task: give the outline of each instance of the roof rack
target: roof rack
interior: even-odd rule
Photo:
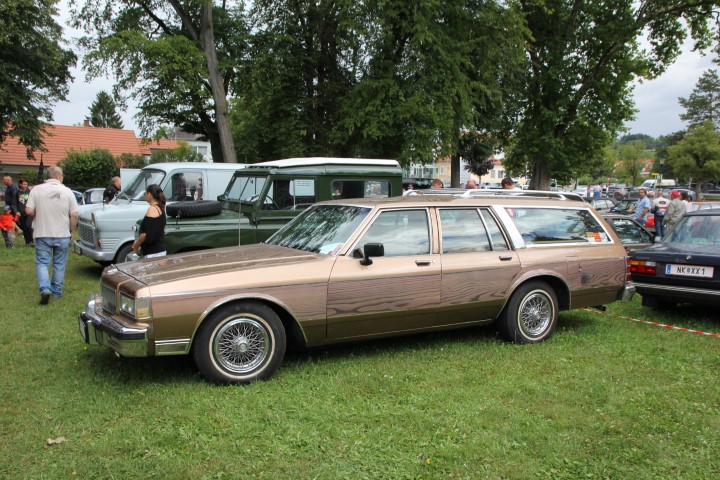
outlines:
[[[529,197],[579,201],[583,201],[582,197],[575,193],[567,192],[535,190],[507,189],[473,189],[451,188],[445,188],[441,189],[432,189],[414,190],[415,193],[421,195],[439,195],[469,198],[486,197],[492,196],[499,197]]]

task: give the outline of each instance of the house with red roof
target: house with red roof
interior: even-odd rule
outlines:
[[[10,174],[15,180],[21,172],[38,168],[42,159],[44,167],[54,166],[64,158],[70,149],[78,151],[100,148],[110,151],[115,157],[125,153],[149,157],[154,149],[172,149],[180,146],[176,140],[149,141],[137,138],[133,130],[129,130],[91,127],[88,121],[82,126],[51,125],[47,127],[44,138],[45,152],[35,152],[35,159],[28,159],[25,146],[19,143],[18,139],[14,137],[8,137],[0,147],[0,174]]]

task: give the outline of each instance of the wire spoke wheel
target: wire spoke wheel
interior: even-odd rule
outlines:
[[[553,315],[553,306],[551,301],[543,291],[536,291],[526,296],[521,304],[518,312],[520,328],[525,331],[528,336],[535,337],[542,335],[545,332],[552,321]]]
[[[280,367],[286,348],[286,334],[282,323],[277,315],[271,308],[258,302],[248,301],[234,303],[221,307],[207,318],[200,327],[193,343],[193,355],[199,370],[210,381],[221,384],[245,384],[255,381],[269,378]]]
[[[268,330],[255,319],[244,316],[224,324],[213,337],[213,344],[212,349],[215,360],[225,369],[235,374],[243,374],[252,371],[262,364],[268,357],[271,339]]]
[[[498,330],[505,340],[512,342],[527,344],[541,342],[551,336],[556,326],[558,313],[558,305],[556,293],[547,283],[540,281],[531,281],[520,286],[512,295],[498,321]]]

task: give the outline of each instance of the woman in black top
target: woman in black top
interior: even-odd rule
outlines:
[[[166,216],[165,211],[166,199],[165,195],[160,186],[156,184],[149,185],[145,193],[145,197],[149,204],[148,209],[140,225],[139,234],[132,246],[133,251],[137,252],[139,249],[145,258],[159,257],[166,255],[166,251],[164,233],[166,222]]]

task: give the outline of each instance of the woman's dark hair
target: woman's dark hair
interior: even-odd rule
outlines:
[[[160,206],[163,211],[165,210],[166,202],[166,198],[164,193],[161,187],[157,184],[152,184],[147,187],[146,192],[150,194],[155,200],[159,202]]]
[[[680,193],[682,201],[683,200],[688,200],[689,202],[689,194],[685,191],[681,191]]]

